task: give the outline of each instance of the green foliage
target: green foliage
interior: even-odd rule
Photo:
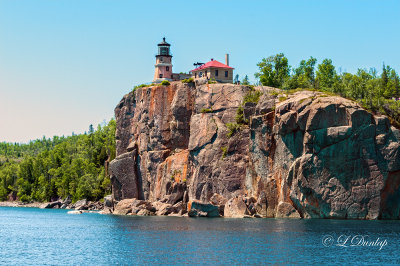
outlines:
[[[30,202],[30,197],[25,194],[21,196],[20,199],[21,202],[26,202],[24,203]]]
[[[358,69],[357,73],[342,73],[338,74],[335,67],[331,59],[325,59],[315,68],[317,60],[311,56],[308,60],[302,60],[297,68],[290,72],[291,67],[288,63],[287,58],[282,54],[278,54],[264,59],[258,65],[260,71],[254,75],[259,79],[263,85],[271,86],[282,89],[285,89],[288,94],[304,89],[321,91],[328,95],[334,94],[357,101],[365,108],[373,112],[388,115],[394,125],[400,126],[399,106],[400,102],[400,79],[396,71],[389,66],[383,65],[381,74],[379,76],[375,68],[367,69]],[[272,91],[271,95],[279,96],[279,92]],[[285,100],[281,96],[280,101]]]
[[[2,186],[0,186],[0,201],[5,201],[7,198],[8,193],[7,189]]]
[[[175,169],[172,174],[171,176],[171,180],[174,181],[176,176],[179,175],[181,175],[181,170],[177,170]]]
[[[290,76],[290,67],[288,63],[288,59],[284,56],[283,52],[274,56],[271,56],[267,58],[263,58],[261,62],[257,64],[259,71],[255,75],[256,78],[259,78],[262,85],[274,87],[282,89],[283,85]]]
[[[280,102],[284,101],[288,98],[285,96],[281,96],[278,98]]]
[[[278,96],[279,94],[279,92],[278,91],[274,89],[275,90],[272,90],[270,94],[273,96]]]
[[[213,111],[212,108],[202,108],[201,111],[201,113],[211,113]]]
[[[301,60],[299,67],[295,68],[293,68],[293,74],[291,78],[287,79],[283,86],[284,89],[290,89],[288,90],[299,88],[311,88],[315,87],[315,72],[314,68],[317,61],[315,58],[311,57],[307,61],[305,60]]]
[[[213,78],[209,80],[208,79],[208,84],[216,84],[217,83],[215,79]]]
[[[228,129],[228,132],[227,136],[229,137],[233,136],[236,132],[240,130],[241,125],[236,123],[227,123],[226,125]]]
[[[252,90],[248,92],[245,96],[243,100],[243,102],[244,104],[250,102],[254,103],[258,103],[259,100],[262,94],[262,92],[260,91]]]
[[[244,118],[244,110],[243,105],[247,103],[257,103],[263,92],[255,90],[254,86],[250,86],[251,89],[244,97],[242,105],[239,106],[236,112],[235,121],[236,119],[236,124],[240,125],[244,125],[249,123],[249,121]],[[232,134],[235,132],[236,132],[235,130]]]
[[[222,159],[223,159],[227,156],[228,148],[226,147],[221,147],[222,153]]]
[[[235,119],[237,124],[247,124],[247,122],[244,118],[244,110],[242,105],[240,106],[239,106],[236,112],[236,114]]]
[[[137,89],[139,88],[148,87],[152,85],[153,84],[148,85],[150,84],[142,84],[134,86],[133,91],[133,92]]]
[[[170,83],[168,80],[163,80],[161,83],[161,85],[167,86],[171,84]]]
[[[334,84],[337,77],[336,71],[335,68],[332,63],[332,60],[328,59],[324,59],[322,63],[318,65],[318,69],[316,73],[316,88],[318,89],[325,90],[329,90],[329,88],[332,88]]]
[[[88,133],[66,137],[55,137],[51,139],[42,139],[33,141],[28,144],[8,143],[0,143],[0,155],[5,158],[4,163],[0,164],[0,200],[5,200],[10,192],[16,192],[21,201],[49,201],[59,197],[64,198],[71,195],[74,201],[83,198],[91,200],[97,200],[110,193],[110,181],[105,172],[104,167],[106,160],[110,161],[115,158],[115,131],[116,125],[115,120],[111,120],[107,125],[98,126],[96,130],[90,125]]]
[[[250,85],[249,79],[247,74],[246,76],[245,74],[245,76],[242,81],[241,84],[244,85]]]
[[[193,78],[189,78],[188,79],[184,79],[183,78],[182,83],[191,83],[195,80]]]

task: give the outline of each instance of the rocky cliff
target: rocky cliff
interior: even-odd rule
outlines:
[[[116,213],[149,214],[183,214],[188,211],[190,216],[215,216],[219,214],[229,217],[293,217],[316,218],[383,219],[399,219],[400,212],[400,131],[392,126],[388,118],[373,115],[354,102],[343,98],[318,92],[303,91],[281,97],[271,88],[254,88],[247,86],[227,84],[208,84],[202,81],[195,83],[172,82],[170,86],[154,86],[141,88],[124,96],[114,111],[117,121],[117,158],[110,163],[113,198],[118,204]],[[261,98],[253,97],[257,90],[262,92]]]

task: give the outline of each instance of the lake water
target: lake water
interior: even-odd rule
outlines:
[[[335,263],[340,264],[346,263],[387,264],[400,263],[399,249],[400,245],[400,221],[361,221],[315,220],[263,219],[188,218],[170,217],[141,217],[102,215],[91,213],[76,215],[67,214],[67,210],[55,210],[49,209],[0,207],[0,265],[55,264],[94,265],[129,264],[256,264],[279,263],[314,264],[318,263],[331,264]],[[364,235],[364,240],[359,238]]]

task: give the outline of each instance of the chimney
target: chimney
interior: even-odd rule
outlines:
[[[226,54],[225,57],[225,64],[229,66],[229,54]]]

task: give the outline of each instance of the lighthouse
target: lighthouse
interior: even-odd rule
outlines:
[[[172,56],[170,53],[170,44],[165,41],[165,37],[164,37],[162,42],[158,44],[158,52],[156,56],[155,73],[153,82],[154,82],[158,83],[164,81],[162,80],[167,80],[171,81],[172,79]]]

